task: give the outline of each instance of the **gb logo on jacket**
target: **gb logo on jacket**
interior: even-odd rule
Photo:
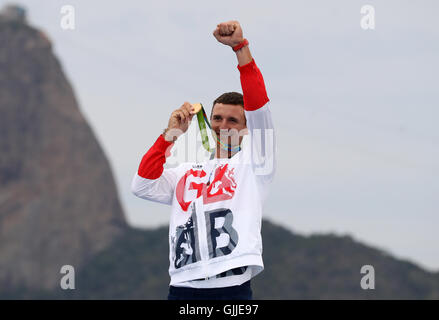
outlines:
[[[233,198],[237,186],[234,176],[234,169],[229,169],[228,164],[224,164],[215,169],[214,180],[210,183],[196,182],[207,175],[204,170],[188,170],[184,176],[178,182],[176,188],[176,197],[183,211],[187,212],[192,200],[186,202],[184,199],[185,190],[195,190],[196,194],[195,198],[203,197],[203,203],[205,204],[228,200]],[[205,216],[207,235],[207,241],[209,253],[209,259],[230,254],[236,246],[239,238],[238,234],[232,225],[233,221],[233,212],[229,209],[222,208],[204,212]],[[175,245],[173,245],[175,254],[174,259],[174,264],[175,268],[181,268],[182,266],[196,262],[200,260],[200,254],[198,234],[198,228],[196,222],[195,211],[185,224],[177,227],[176,230]],[[227,244],[220,247],[218,241],[222,234],[227,235],[229,240]],[[215,223],[215,220],[222,217],[224,222],[222,226],[218,227]]]

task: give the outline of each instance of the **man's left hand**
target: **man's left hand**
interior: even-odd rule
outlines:
[[[218,24],[216,28],[213,33],[214,36],[219,42],[232,47],[236,46],[244,40],[243,36],[243,32],[241,27],[238,21],[229,21]]]

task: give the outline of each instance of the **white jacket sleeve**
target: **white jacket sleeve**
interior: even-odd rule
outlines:
[[[245,116],[246,116],[249,141],[251,146],[250,150],[251,163],[255,174],[260,182],[265,185],[273,180],[276,168],[276,145],[274,128],[271,113],[269,101],[266,91],[264,80],[262,75],[253,58],[251,62],[242,66],[238,66],[243,93]]]
[[[166,156],[170,156],[167,153],[173,145],[173,143],[166,141],[161,134],[154,144],[143,157],[138,169],[133,178],[131,186],[132,193],[138,197],[148,200],[165,204],[171,205],[177,181],[177,176],[176,172],[177,168],[166,169],[162,168],[166,161]]]
[[[155,179],[148,179],[141,177],[136,172],[132,181],[131,189],[133,194],[140,198],[164,204],[171,205],[175,189],[176,184],[177,176],[173,169],[164,169],[163,173],[159,178]]]
[[[268,102],[262,107],[253,111],[245,111],[251,146],[251,161],[254,172],[257,178],[264,183],[272,183],[276,169],[276,138],[270,110],[270,103]]]

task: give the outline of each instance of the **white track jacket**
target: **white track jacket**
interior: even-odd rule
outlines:
[[[161,134],[154,144],[143,157],[132,183],[132,192],[138,197],[172,206],[169,229],[169,272],[171,279],[170,285],[206,288],[238,285],[250,279],[263,270],[261,228],[263,206],[275,172],[275,138],[269,103],[262,75],[253,58],[249,64],[238,66],[243,91],[245,116],[249,133],[242,141],[242,149],[230,158],[212,158],[200,163],[181,163],[176,168],[164,169],[163,167],[173,143],[166,141]]]

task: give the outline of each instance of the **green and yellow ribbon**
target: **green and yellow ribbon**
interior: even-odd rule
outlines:
[[[197,103],[193,105],[195,109],[201,108],[200,109],[197,113],[197,118],[202,140],[203,147],[210,153],[213,149],[210,148],[206,125],[212,130],[211,126],[208,119],[204,108],[202,104],[201,103]],[[212,134],[214,138],[220,145],[223,149],[234,152],[241,150],[240,146],[234,147],[228,144],[223,143],[222,141],[217,138],[216,133],[215,133],[213,134]]]

